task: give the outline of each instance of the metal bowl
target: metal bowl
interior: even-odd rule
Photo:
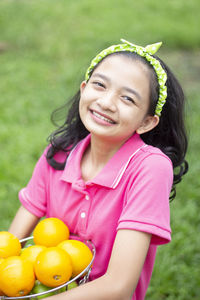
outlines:
[[[93,254],[92,260],[91,261],[87,267],[79,274],[75,277],[67,282],[57,287],[50,289],[50,290],[35,294],[29,294],[25,296],[14,297],[0,296],[0,299],[7,299],[11,300],[18,299],[32,299],[36,298],[35,300],[37,299],[38,296],[46,295],[46,297],[49,296],[45,294],[47,294],[58,291],[57,292],[64,287],[66,287],[71,283],[75,281],[80,285],[85,283],[88,281],[91,270],[91,267],[95,258],[96,252],[96,250],[94,244],[89,240],[83,240],[78,237],[79,236],[73,235],[70,237],[72,238],[74,237],[83,242],[90,248]],[[21,240],[19,241],[22,243],[32,240],[34,240],[33,239],[32,235],[31,237],[28,237]]]

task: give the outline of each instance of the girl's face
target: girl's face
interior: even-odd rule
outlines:
[[[133,60],[123,55],[112,55],[105,58],[93,72],[88,82],[82,82],[80,87],[81,95],[79,107],[79,111],[82,122],[90,133],[100,138],[106,139],[110,142],[116,142],[122,144],[135,132],[141,134],[150,130],[158,124],[159,118],[156,116],[151,116],[147,115],[149,104],[150,87],[149,72],[146,66],[137,60]]]

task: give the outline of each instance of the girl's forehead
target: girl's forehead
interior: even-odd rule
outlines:
[[[127,56],[126,55],[119,53],[121,54],[113,54],[109,55],[103,59],[95,69],[92,75],[102,73],[123,76],[129,76],[134,78],[135,76],[139,76],[139,78],[145,77],[149,79],[149,71],[147,65],[142,62],[143,61],[136,59],[138,58]]]

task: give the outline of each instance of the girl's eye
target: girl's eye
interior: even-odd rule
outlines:
[[[128,96],[123,96],[123,99],[129,101],[133,103],[135,103],[134,99]]]
[[[105,88],[105,86],[102,82],[96,81],[95,81],[92,83],[96,86],[100,87]]]

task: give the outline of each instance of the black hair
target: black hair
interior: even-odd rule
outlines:
[[[176,78],[171,71],[162,60],[155,56],[154,56],[161,64],[167,75],[167,80],[166,84],[167,88],[167,99],[162,111],[159,123],[154,129],[141,135],[141,137],[145,143],[157,147],[171,159],[174,170],[174,176],[173,185],[170,197],[171,200],[175,198],[176,194],[176,189],[175,185],[181,181],[182,177],[188,170],[188,164],[185,159],[188,143],[184,119],[184,112],[185,100],[184,93],[181,86]],[[56,125],[55,120],[58,112],[63,111],[67,106],[71,105],[64,123],[60,126],[49,137],[50,146],[47,153],[47,161],[52,167],[58,170],[63,170],[65,166],[66,161],[60,163],[55,160],[54,157],[57,152],[62,151],[66,153],[66,159],[69,153],[77,144],[81,140],[89,134],[81,120],[79,114],[80,91],[79,90],[70,101],[60,108],[59,108],[52,113],[52,120]],[[150,64],[142,57],[134,53],[128,52],[119,52],[109,55],[126,55],[131,58],[142,62],[147,65],[150,72],[150,104],[148,114],[153,115],[155,114],[155,110],[159,95],[159,87],[156,73]]]

